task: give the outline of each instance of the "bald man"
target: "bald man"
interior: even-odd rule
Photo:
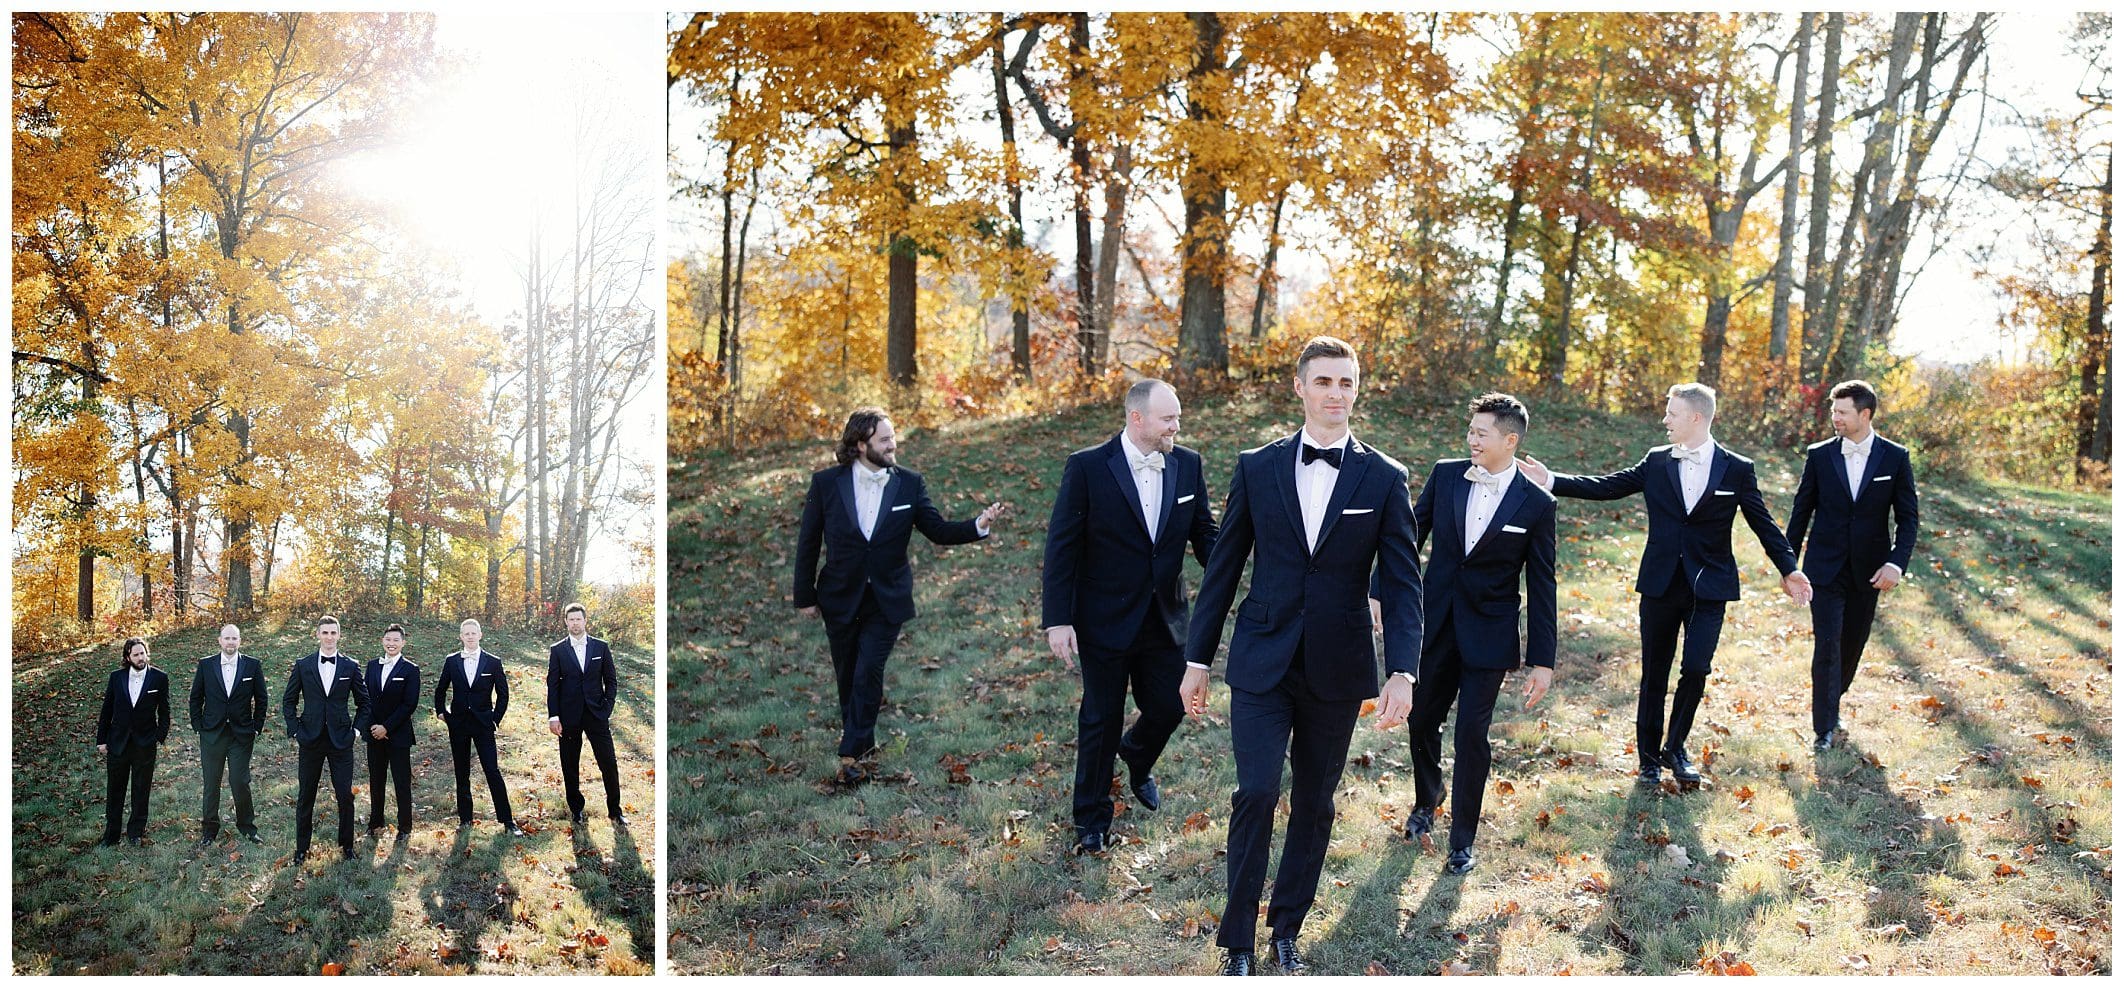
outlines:
[[[250,783],[250,760],[255,737],[264,724],[268,706],[267,689],[260,661],[241,652],[242,635],[238,626],[229,623],[219,631],[219,652],[200,659],[188,698],[191,728],[198,733],[203,764],[202,827],[201,845],[215,843],[220,830],[219,801],[222,777],[226,771],[235,805],[237,830],[244,840],[262,845],[256,826]]]

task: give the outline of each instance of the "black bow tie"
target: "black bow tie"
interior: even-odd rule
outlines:
[[[1325,460],[1331,468],[1339,469],[1343,451],[1343,447],[1339,446],[1332,448],[1322,448],[1304,444],[1302,448],[1302,460],[1301,465],[1307,465],[1317,460]]]
[[[336,658],[335,656],[320,656],[320,661],[324,663],[334,663]]]

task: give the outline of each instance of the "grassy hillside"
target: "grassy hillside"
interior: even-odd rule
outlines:
[[[602,815],[601,780],[586,746],[583,761],[590,816],[581,833],[568,821],[557,748],[543,716],[546,648],[557,634],[490,628],[482,645],[507,665],[512,699],[497,742],[515,816],[530,836],[510,839],[499,828],[474,757],[475,828],[458,832],[447,728],[432,715],[432,688],[442,657],[459,648],[454,622],[347,616],[343,652],[365,660],[380,654],[380,629],[397,620],[409,630],[405,654],[420,666],[427,709],[414,726],[414,836],[405,844],[367,840],[367,753],[355,750],[356,860],[340,862],[328,773],[320,788],[312,855],[292,868],[297,753],[278,706],[292,662],[316,647],[307,621],[263,622],[245,627],[245,651],[261,659],[268,679],[270,726],[254,744],[253,793],[264,847],[236,840],[233,802],[223,782],[221,841],[207,849],[198,847],[202,767],[185,708],[198,657],[217,651],[215,628],[189,630],[151,641],[155,663],[171,675],[173,728],[158,757],[145,847],[96,848],[103,826],[105,770],[94,746],[95,724],[116,645],[65,654],[16,656],[14,670],[14,971],[23,974],[315,974],[334,964],[347,973],[650,973],[655,933],[654,662],[650,655],[615,649],[622,691],[613,722],[631,828],[616,831]]]
[[[1700,793],[1641,792],[1629,782],[1638,654],[1633,578],[1644,525],[1639,502],[1563,502],[1559,518],[1562,652],[1552,698],[1532,714],[1500,700],[1495,767],[1473,875],[1455,878],[1393,831],[1412,801],[1406,732],[1358,727],[1318,904],[1301,939],[1317,973],[1678,973],[1746,965],[1759,973],[2076,973],[2111,970],[2111,506],[2106,496],[1927,479],[1920,463],[1924,526],[1911,576],[1890,596],[1844,715],[1853,743],[1816,759],[1808,744],[1808,614],[1776,591],[1775,573],[1743,526],[1736,526],[1746,597],[1732,607],[1695,737],[1711,781]],[[1063,456],[1117,429],[1118,411],[1100,406],[1062,416],[901,435],[901,462],[924,473],[940,509],[959,518],[998,498],[1017,510],[988,543],[944,549],[916,542],[918,616],[894,652],[880,725],[882,781],[842,794],[830,790],[838,725],[824,630],[789,607],[790,557],[807,474],[828,462],[823,444],[673,459],[670,489],[671,947],[677,971],[710,973],[1210,973],[1224,882],[1223,847],[1233,781],[1223,682],[1213,683],[1212,716],[1183,726],[1160,764],[1164,811],[1122,805],[1115,832],[1128,842],[1104,858],[1068,857],[1078,680],[1049,655],[1037,625],[1042,532]],[[1661,437],[1653,414],[1623,419],[1537,406],[1529,451],[1565,471],[1619,469]],[[1181,441],[1205,453],[1219,506],[1236,452],[1296,429],[1296,403],[1280,393],[1188,407]],[[1420,471],[1432,459],[1463,454],[1461,407],[1374,395],[1360,411],[1357,434]],[[1796,451],[1755,452],[1772,510],[1782,523],[1798,480]]]

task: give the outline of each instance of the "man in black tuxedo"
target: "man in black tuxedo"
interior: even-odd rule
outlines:
[[[1068,666],[1081,653],[1084,691],[1078,714],[1078,742],[1073,811],[1079,853],[1099,853],[1107,847],[1114,808],[1109,795],[1117,757],[1128,766],[1130,790],[1146,809],[1156,811],[1161,803],[1153,766],[1183,717],[1178,688],[1185,666],[1180,647],[1187,630],[1188,602],[1180,577],[1189,546],[1206,566],[1218,531],[1209,505],[1200,454],[1175,444],[1182,409],[1176,392],[1163,382],[1146,378],[1130,387],[1124,400],[1126,427],[1109,441],[1074,453],[1066,461],[1048,529],[1043,569],[1043,620],[1052,652]],[[1122,729],[1125,700],[1133,681],[1139,719],[1124,736]]]
[[[157,748],[167,736],[170,725],[168,677],[158,668],[150,667],[148,644],[142,638],[129,638],[122,645],[123,664],[110,674],[97,728],[97,751],[106,756],[107,782],[106,822],[100,846],[114,846],[119,843],[121,820],[126,841],[134,846],[143,843]],[[130,785],[131,793],[129,815],[127,793]]]
[[[587,635],[587,611],[583,604],[570,602],[563,610],[568,636],[550,647],[547,680],[548,729],[559,737],[559,750],[567,801],[573,823],[583,824],[585,800],[580,787],[580,753],[587,736],[604,784],[607,812],[616,827],[629,823],[622,811],[619,776],[610,723],[617,692],[615,667],[608,643]]]
[[[365,736],[370,786],[368,833],[374,838],[383,828],[386,776],[392,785],[397,811],[396,842],[409,841],[412,822],[411,760],[409,751],[416,740],[412,724],[423,699],[419,668],[402,654],[405,638],[402,626],[393,623],[382,633],[383,656],[371,661],[365,670],[366,686],[371,697],[372,719]]]
[[[1880,436],[1872,429],[1879,398],[1868,383],[1854,379],[1832,388],[1831,423],[1839,437],[1809,446],[1786,534],[1795,549],[1804,547],[1803,569],[1817,590],[1810,607],[1815,643],[1811,668],[1813,725],[1816,750],[1826,750],[1842,732],[1839,713],[1841,697],[1849,689],[1869,637],[1880,594],[1896,586],[1909,565],[1919,527],[1919,501],[1908,449]],[[1892,542],[1888,523],[1891,509],[1895,518]],[[1816,537],[1808,542],[1810,522]]]
[[[506,784],[498,765],[495,731],[509,704],[509,690],[506,672],[499,658],[479,647],[484,633],[476,618],[460,622],[461,649],[443,660],[434,695],[435,715],[447,722],[456,786],[456,807],[460,830],[472,825],[473,808],[470,785],[470,760],[476,748],[498,821],[511,836],[524,836],[524,832],[513,820]]]
[[[326,614],[317,624],[318,651],[295,662],[283,695],[282,709],[290,736],[298,740],[299,760],[296,845],[292,861],[301,862],[309,851],[317,786],[328,764],[338,812],[338,842],[346,860],[354,857],[354,802],[352,793],[353,747],[356,736],[367,732],[371,722],[371,700],[358,661],[338,654],[340,627],[335,617]],[[347,700],[351,697],[354,707],[350,713]]]
[[[1471,400],[1467,440],[1471,457],[1436,462],[1414,506],[1418,549],[1435,533],[1437,540],[1423,569],[1424,641],[1410,723],[1415,801],[1403,830],[1407,838],[1429,842],[1436,809],[1444,796],[1442,731],[1447,712],[1457,702],[1447,871],[1462,875],[1474,867],[1473,845],[1491,765],[1490,727],[1505,675],[1520,666],[1519,591],[1523,573],[1527,590],[1526,705],[1530,709],[1548,693],[1555,665],[1557,632],[1555,499],[1518,471],[1513,459],[1529,423],[1527,408],[1514,397],[1491,392]]]
[[[1812,592],[1788,542],[1771,517],[1758,489],[1753,462],[1714,442],[1709,431],[1717,409],[1714,389],[1692,382],[1670,388],[1662,422],[1672,443],[1652,448],[1631,468],[1604,476],[1554,475],[1536,459],[1522,457],[1520,464],[1532,479],[1558,496],[1608,501],[1642,493],[1650,526],[1635,588],[1640,595],[1641,676],[1635,736],[1640,785],[1658,785],[1662,767],[1671,770],[1678,784],[1689,788],[1702,782],[1687,753],[1687,739],[1711,669],[1728,601],[1739,600],[1739,575],[1732,548],[1732,525],[1736,513],[1743,515],[1769,557],[1783,575],[1782,587],[1794,601],[1805,602]],[[1677,647],[1677,634],[1682,636],[1681,671],[1663,734],[1668,678]]]
[[[800,613],[824,618],[834,665],[842,726],[836,782],[850,786],[869,777],[861,762],[875,747],[875,725],[883,694],[885,665],[902,625],[915,616],[907,548],[914,529],[939,546],[985,540],[1002,507],[993,503],[970,521],[948,522],[929,500],[921,474],[897,466],[893,425],[883,408],[865,407],[851,413],[836,451],[837,465],[814,473],[803,505],[795,563],[793,601]]]
[[[190,691],[188,706],[192,728],[198,733],[203,765],[202,846],[217,840],[220,826],[219,807],[221,781],[226,770],[235,806],[236,827],[243,840],[264,844],[257,831],[251,789],[250,759],[257,734],[264,729],[268,707],[268,693],[261,662],[241,652],[241,631],[231,623],[219,631],[219,652],[200,659]]]
[[[1277,964],[1290,974],[1305,968],[1295,942],[1315,894],[1334,820],[1334,796],[1363,701],[1381,696],[1380,728],[1398,727],[1408,715],[1424,623],[1406,468],[1350,435],[1348,421],[1359,391],[1355,350],[1342,340],[1316,336],[1300,351],[1294,388],[1304,407],[1305,425],[1297,434],[1240,454],[1221,525],[1187,635],[1181,697],[1191,717],[1206,710],[1209,672],[1246,563],[1253,560],[1252,585],[1238,609],[1225,680],[1231,688],[1231,736],[1237,775],[1227,849],[1228,899],[1216,941],[1227,950],[1223,974],[1253,973],[1256,920],[1286,755],[1291,765],[1291,804],[1283,851],[1267,915]],[[1368,580],[1378,567],[1388,681],[1382,697],[1367,601]]]

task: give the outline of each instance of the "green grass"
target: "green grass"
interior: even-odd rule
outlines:
[[[292,867],[297,758],[278,706],[291,662],[315,649],[308,624],[267,619],[245,626],[245,652],[261,658],[269,683],[269,726],[253,748],[253,791],[264,847],[235,840],[232,799],[223,783],[221,841],[198,848],[201,769],[185,706],[198,657],[216,651],[217,628],[189,629],[151,641],[155,662],[171,676],[173,727],[158,757],[145,847],[96,848],[103,826],[105,771],[92,738],[114,647],[14,658],[14,971],[19,974],[314,974],[335,963],[347,973],[651,973],[654,945],[654,664],[650,655],[615,649],[622,690],[613,728],[631,828],[617,831],[603,818],[599,776],[586,746],[583,761],[590,819],[580,835],[568,820],[556,746],[543,717],[547,632],[491,628],[482,645],[508,666],[512,702],[497,741],[515,815],[530,836],[513,840],[500,831],[476,763],[473,768],[476,828],[458,832],[447,728],[432,715],[432,685],[442,657],[458,648],[454,623],[381,617],[346,617],[346,652],[367,661],[382,626],[396,619],[408,627],[407,654],[423,668],[424,713],[415,721],[413,838],[404,845],[367,840],[367,754],[355,751],[356,860],[339,861],[329,775],[320,787],[312,856]]]
[[[1844,715],[1853,743],[1817,759],[1808,746],[1808,614],[1776,592],[1775,573],[1743,525],[1736,527],[1746,598],[1732,606],[1696,734],[1711,780],[1701,792],[1637,791],[1630,745],[1638,662],[1634,576],[1644,521],[1639,503],[1564,501],[1560,510],[1561,654],[1552,698],[1531,714],[1502,699],[1477,871],[1461,878],[1392,832],[1411,802],[1406,733],[1359,725],[1318,902],[1301,939],[1318,974],[1392,973],[1669,974],[1742,963],[1763,974],[2108,972],[2110,968],[2110,502],[2107,496],[1927,478],[1921,463],[1923,531],[1911,577],[1888,597]],[[790,555],[807,474],[826,461],[821,444],[673,458],[670,489],[671,957],[679,972],[863,974],[1210,973],[1224,889],[1223,841],[1233,780],[1222,680],[1213,683],[1212,716],[1183,726],[1158,767],[1166,802],[1158,815],[1124,803],[1115,828],[1128,842],[1105,858],[1068,857],[1077,681],[1048,655],[1037,624],[1041,535],[1064,454],[1107,437],[1120,417],[1103,406],[1052,418],[983,423],[902,437],[901,461],[925,473],[939,508],[957,518],[996,498],[1017,510],[987,544],[915,548],[919,608],[889,666],[878,784],[833,794],[836,701],[822,628],[788,606]],[[1528,450],[1559,469],[1594,472],[1623,467],[1660,436],[1656,423],[1539,406]],[[1264,394],[1189,406],[1182,441],[1202,451],[1220,493],[1238,451],[1295,429],[1293,402]],[[1460,405],[1373,395],[1356,432],[1422,473],[1430,460],[1462,454]],[[1782,523],[1797,483],[1798,452],[1743,449],[1757,458],[1772,510]]]

